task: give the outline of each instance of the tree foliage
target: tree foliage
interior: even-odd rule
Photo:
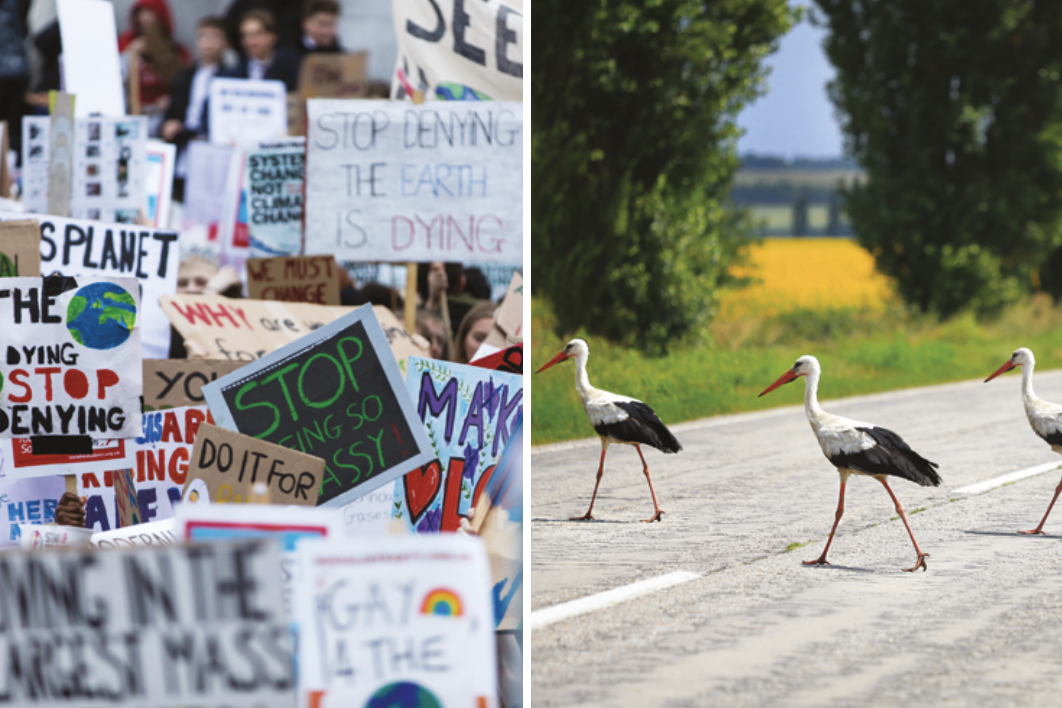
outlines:
[[[712,313],[714,293],[752,228],[748,214],[729,205],[728,194],[737,165],[735,116],[762,89],[763,59],[793,20],[785,0],[651,0],[647,2],[537,0],[532,69],[532,266],[534,290],[552,301],[560,328],[569,331],[581,327],[619,342],[638,344],[659,352],[673,338],[696,332]]]
[[[902,297],[920,309],[946,316],[968,307],[981,313],[992,312],[1027,293],[1037,282],[1038,270],[1059,242],[1062,211],[1062,122],[1060,82],[1062,63],[1062,2],[1043,0],[816,0],[829,31],[824,49],[839,73],[828,89],[840,115],[848,150],[866,170],[867,180],[846,194],[846,211],[861,242],[875,255],[879,269],[896,279]]]

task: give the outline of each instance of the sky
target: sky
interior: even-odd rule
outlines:
[[[750,153],[780,155],[790,159],[796,157],[830,158],[842,156],[843,150],[842,138],[833,107],[826,94],[826,84],[835,74],[821,46],[825,33],[824,28],[814,27],[805,19],[780,40],[779,50],[765,61],[772,69],[766,80],[768,91],[743,111],[738,118],[738,125],[747,132],[738,142],[738,154]]]

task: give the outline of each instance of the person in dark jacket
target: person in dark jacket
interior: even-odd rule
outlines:
[[[300,44],[297,49],[302,56],[312,53],[336,53],[343,52],[337,37],[340,7],[336,0],[307,0],[304,6],[302,22],[302,35]]]
[[[235,68],[224,70],[218,74],[222,77],[279,80],[285,83],[287,92],[294,92],[297,87],[300,61],[298,54],[290,48],[277,46],[278,37],[273,14],[265,10],[252,10],[244,15],[240,22],[240,35],[242,47],[245,55]]]
[[[29,81],[30,67],[25,45],[27,34],[26,22],[29,6],[28,0],[0,0],[0,121],[8,121],[10,149],[20,151],[21,139],[21,118],[30,110],[25,99]]]

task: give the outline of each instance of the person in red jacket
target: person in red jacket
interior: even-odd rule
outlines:
[[[130,8],[129,29],[119,36],[119,50],[128,61],[135,54],[138,58],[139,100],[142,112],[146,114],[161,113],[168,106],[171,82],[178,71],[191,62],[191,56],[186,48],[173,39],[173,22],[167,0],[136,0]]]

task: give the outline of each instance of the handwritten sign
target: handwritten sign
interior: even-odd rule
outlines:
[[[164,359],[143,359],[144,410],[148,411],[161,410],[179,407],[205,405],[205,400],[201,390],[202,386],[215,380],[220,376],[230,373],[242,366],[244,362],[213,360],[191,359],[178,360]]]
[[[300,629],[299,690],[306,705],[384,706],[413,705],[495,707],[497,703],[495,644],[486,553],[479,539],[452,534],[432,537],[381,537],[360,550],[348,542],[301,540],[296,549],[302,561],[302,577],[295,582],[294,609]]]
[[[209,358],[231,361],[251,362],[320,328],[351,312],[354,308],[326,306],[304,303],[291,303],[232,299],[216,296],[190,295],[164,296],[161,300],[162,309],[185,339],[197,342],[206,348]],[[384,332],[404,376],[408,357],[427,355],[427,351],[416,344],[392,312],[383,306],[372,306],[373,311]]]
[[[522,49],[523,45],[523,0],[495,0],[479,3],[469,3],[458,0],[440,0],[427,4],[413,0],[396,0],[392,5],[395,33],[400,48],[392,95],[401,98],[413,96],[415,91],[421,91],[429,98],[444,100],[473,100],[522,101],[523,81]]]
[[[302,252],[302,237],[305,140],[298,138],[277,142],[264,142],[245,154],[242,184],[244,208],[246,212],[245,224],[248,236],[251,257],[266,257],[296,255]]]
[[[513,433],[498,463],[479,496],[474,501],[474,511],[470,525],[485,543],[490,558],[496,629],[500,631],[520,630],[523,620],[523,495],[524,482],[523,459],[523,418],[521,413],[514,426]]]
[[[90,540],[91,546],[102,549],[130,548],[148,546],[170,546],[178,543],[175,520],[171,518],[165,520],[138,524],[134,527],[121,528],[106,532],[94,533]]]
[[[486,344],[500,348],[504,348],[523,341],[523,280],[521,274],[518,272],[513,275],[506,293],[500,305],[495,312],[492,331],[484,341]]]
[[[140,524],[140,514],[136,488],[133,479],[133,470],[128,468],[123,470],[113,471],[115,502],[119,526],[123,528]]]
[[[308,102],[306,221],[306,253],[332,253],[340,260],[521,262],[523,252],[522,192],[523,186],[522,107],[514,103],[436,102],[419,106],[368,100],[317,99]]]
[[[139,318],[144,357],[167,358],[170,345],[170,328],[158,304],[160,296],[175,293],[179,263],[178,233],[128,224],[115,224],[42,215],[38,217],[41,239],[40,249],[42,273],[58,272],[67,276],[120,276],[137,278],[143,289],[143,317]],[[10,219],[9,215],[0,212],[0,220]]]
[[[209,113],[210,141],[216,143],[249,146],[264,140],[275,140],[286,136],[287,128],[285,87],[282,81],[224,78],[214,78],[210,83]]]
[[[417,409],[417,414],[427,430],[436,459],[405,476],[395,485],[395,516],[406,530],[422,533],[450,532],[458,530],[462,517],[467,518],[486,485],[506,445],[512,437],[517,419],[522,415],[523,391],[522,376],[430,359],[411,358],[407,386]]]
[[[20,542],[22,525],[54,523],[57,505],[65,490],[65,484],[62,477],[55,476],[32,479],[13,479],[0,476],[0,548],[17,547]],[[0,457],[0,469],[3,465],[4,458]]]
[[[0,331],[4,331],[4,351],[0,366],[0,437],[74,435],[117,438],[135,437],[140,434],[140,399],[142,391],[140,363],[139,288],[134,278],[10,278],[0,281]]]
[[[368,54],[364,51],[350,53],[312,53],[305,56],[300,67],[299,90],[303,101],[315,98],[360,98],[368,95],[367,68]]]
[[[4,222],[0,221],[0,277],[31,276],[40,276],[40,232],[36,220],[17,220]]]
[[[6,553],[0,560],[0,575],[9,591],[0,594],[0,646],[0,694],[10,706],[100,706],[174,708],[193,705],[214,708],[239,704],[277,708],[294,706],[293,650],[280,596],[279,550],[269,541],[238,541],[211,545],[146,547],[99,552],[93,548],[36,553]],[[74,675],[53,670],[44,681],[38,671],[25,669],[28,657],[48,657],[48,667],[78,667]],[[36,592],[33,587],[48,587],[48,592]]]
[[[337,508],[427,463],[434,455],[405,388],[398,365],[372,309],[363,307],[203,388],[203,392],[219,426],[325,459],[326,468],[318,504]]]
[[[193,451],[189,475],[184,490],[185,496],[201,482],[204,488],[207,500],[212,503],[247,503],[252,501],[254,485],[260,483],[266,486],[268,503],[302,506],[316,506],[324,472],[325,460],[267,442],[209,425],[202,426]]]
[[[340,302],[338,266],[332,256],[289,256],[280,258],[252,259],[247,260],[247,286],[251,298],[261,300],[274,300],[339,306]]]

